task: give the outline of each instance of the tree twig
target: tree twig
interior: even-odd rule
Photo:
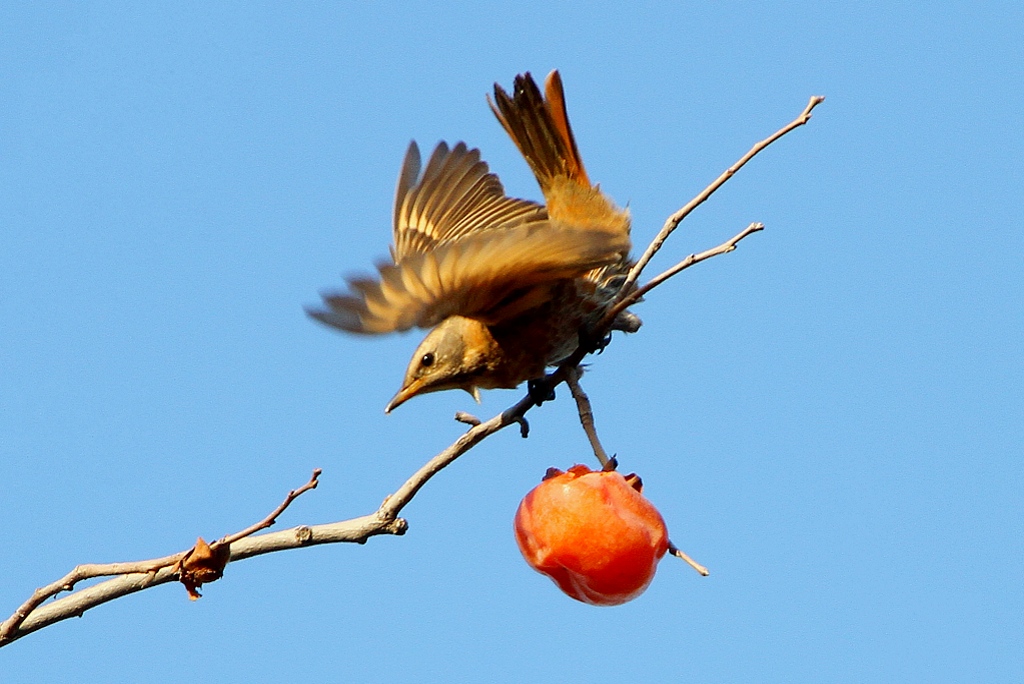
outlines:
[[[635,283],[648,263],[660,249],[665,241],[684,219],[697,207],[705,201],[757,154],[780,138],[795,129],[806,124],[810,120],[812,110],[824,101],[824,96],[812,96],[802,113],[794,120],[767,138],[757,143],[742,157],[688,203],[669,217],[657,235],[629,272],[620,291],[620,296],[625,296],[630,287]]]
[[[38,589],[6,620],[0,624],[0,647],[39,628],[68,617],[79,616],[87,609],[126,594],[177,579],[181,562],[194,552],[193,548],[160,558],[141,561],[103,564],[83,564],[76,567],[61,579]],[[274,524],[278,516],[301,494],[316,487],[321,470],[317,468],[308,482],[300,488],[289,493],[283,503],[259,523],[215,542],[214,547],[233,543]],[[111,580],[80,591],[40,608],[45,601],[61,592],[73,592],[76,584],[84,580],[117,575],[118,579]],[[119,583],[123,578],[133,578],[127,582],[120,582],[129,590],[112,594],[93,603],[82,599],[91,595],[101,597],[107,595],[99,588]],[[53,612],[57,618],[35,626],[40,613]],[[60,609],[56,611],[51,610],[59,604]]]
[[[298,489],[290,491],[283,502],[263,520],[241,531],[218,540],[210,546],[215,547],[233,543],[251,535],[258,531],[274,525],[278,516],[282,514],[294,500],[306,492],[317,487],[319,477],[322,473],[322,469],[318,468],[313,471],[309,481]]]
[[[764,230],[764,223],[752,223],[742,231],[729,240],[715,247],[697,254],[691,254],[675,265],[652,279],[641,287],[637,288],[621,299],[613,306],[609,310],[605,316],[604,320],[613,320],[618,313],[637,302],[647,293],[673,276],[686,269],[709,258],[734,251],[738,243],[749,235]]]

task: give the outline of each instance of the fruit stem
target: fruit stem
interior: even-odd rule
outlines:
[[[582,373],[580,366],[567,368],[566,375],[566,382],[577,405],[580,421],[586,433],[595,455],[603,470],[614,470],[614,457],[609,458],[602,446],[597,435],[592,408],[588,397],[578,382]]]
[[[673,543],[669,542],[668,550],[670,554],[684,561],[700,574],[703,576],[707,576],[710,574],[708,569],[704,566],[698,563],[691,558],[684,552],[674,545]]]

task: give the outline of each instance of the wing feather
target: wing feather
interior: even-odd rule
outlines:
[[[442,141],[433,151],[421,176],[419,151],[415,143],[411,144],[400,174],[395,199],[393,259],[396,263],[411,255],[429,252],[441,244],[459,239],[470,233],[522,223],[545,220],[547,216],[543,206],[531,201],[506,197],[500,181],[480,158],[479,150],[469,148],[461,142],[451,149]]]
[[[379,266],[380,280],[358,279],[349,282],[357,296],[325,295],[326,310],[309,312],[316,318],[332,326],[356,333],[381,333],[435,325],[452,314],[473,317],[493,323],[499,306],[510,294],[544,286],[558,280],[578,277],[589,271],[618,261],[630,245],[620,232],[575,228],[549,222],[536,222],[523,226],[479,232],[439,246],[433,252],[411,255],[398,263]]]

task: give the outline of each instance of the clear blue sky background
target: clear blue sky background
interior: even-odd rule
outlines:
[[[308,321],[301,307],[386,254],[394,180],[407,142],[465,141],[479,147],[512,194],[538,198],[535,182],[485,105],[484,94],[521,71],[563,70],[572,121],[592,178],[633,213],[636,244],[646,244],[665,218],[761,138],[795,117],[813,93],[828,95],[812,122],[759,156],[674,235],[654,268],[719,243],[755,220],[768,226],[734,252],[685,273],[636,309],[647,323],[640,334],[616,340],[585,377],[605,445],[644,478],[677,543],[713,570],[707,579],[668,559],[647,594],[627,606],[599,609],[573,602],[522,562],[511,535],[512,512],[547,468],[592,460],[567,394],[533,414],[529,441],[510,430],[493,437],[432,482],[407,509],[409,535],[280,554],[238,563],[195,604],[174,584],[123,599],[0,649],[3,681],[425,681],[1011,682],[1024,680],[1024,368],[1023,8],[1019,2],[856,3],[631,3],[567,7],[547,2],[242,5],[22,3],[0,7],[0,611],[5,617],[34,589],[78,564],[157,557],[236,530],[262,517],[317,466],[324,469],[321,486],[290,508],[280,526],[332,521],[370,512],[418,466],[461,433],[455,409],[490,416],[518,399],[519,392],[489,392],[479,408],[462,392],[431,395],[383,415],[419,335],[355,340]]]

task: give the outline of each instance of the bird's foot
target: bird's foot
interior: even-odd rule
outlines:
[[[612,336],[610,331],[602,337],[597,338],[595,334],[585,326],[581,326],[578,331],[578,343],[580,347],[589,350],[589,353],[603,353],[604,349],[611,343]]]
[[[536,406],[540,406],[544,401],[550,401],[555,399],[555,392],[553,387],[549,387],[547,381],[547,377],[527,381],[527,385],[529,394]]]
[[[594,345],[594,350],[598,355],[602,354],[605,349],[610,343],[612,340],[612,336],[610,332]]]

